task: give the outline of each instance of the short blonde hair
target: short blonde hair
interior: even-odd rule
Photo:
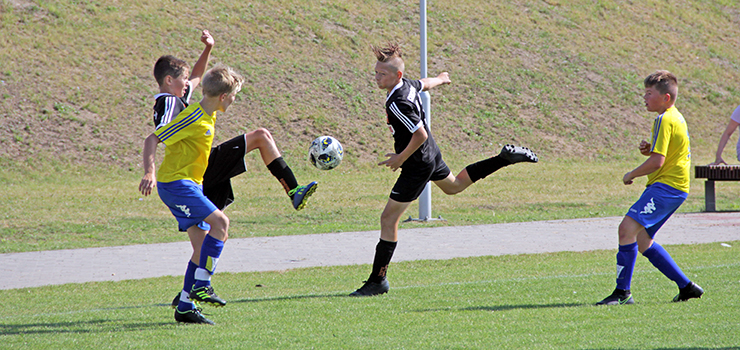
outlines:
[[[216,97],[225,94],[230,94],[238,92],[241,89],[244,79],[241,75],[228,66],[222,64],[218,64],[213,68],[207,71],[202,80],[203,94],[210,97]]]
[[[662,94],[669,94],[672,101],[676,100],[678,92],[678,81],[676,76],[672,73],[666,70],[658,70],[645,78],[644,83],[644,87],[647,88],[653,87]]]

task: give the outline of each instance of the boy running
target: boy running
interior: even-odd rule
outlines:
[[[679,289],[678,295],[673,298],[674,302],[685,301],[694,298],[700,298],[704,292],[702,288],[690,281],[663,247],[653,240],[656,233],[685,200],[689,191],[691,154],[688,128],[683,116],[674,105],[678,94],[678,84],[676,76],[666,70],[659,70],[644,79],[645,92],[643,96],[647,110],[659,114],[653,123],[651,143],[642,140],[639,146],[640,153],[648,157],[644,163],[624,175],[623,184],[630,185],[636,177],[648,176],[647,186],[640,198],[629,210],[618,228],[619,248],[617,255],[617,271],[616,288],[612,294],[596,304],[599,305],[612,305],[635,304],[630,291],[632,277],[638,251],[648,258],[651,263],[667,277],[676,283]]]
[[[387,269],[398,241],[398,224],[401,217],[412,201],[417,199],[430,179],[446,194],[451,195],[461,192],[478,180],[482,179],[501,168],[519,162],[538,162],[537,156],[529,149],[510,145],[506,145],[498,155],[467,166],[458,176],[454,176],[443,160],[441,153],[429,129],[421,103],[419,92],[428,90],[440,85],[451,83],[448,73],[444,72],[433,78],[426,78],[419,80],[409,80],[404,77],[405,66],[399,46],[392,44],[384,48],[372,47],[377,59],[375,67],[375,79],[379,88],[387,91],[386,106],[387,123],[393,135],[395,153],[385,154],[389,158],[377,165],[389,167],[393,171],[402,168],[399,178],[391,191],[389,199],[381,216],[381,233],[370,276],[363,286],[349,296],[372,296],[388,292],[389,286],[386,276]]]
[[[221,212],[234,201],[234,195],[230,179],[246,171],[245,157],[247,153],[257,149],[264,163],[273,176],[280,182],[296,210],[303,209],[308,199],[317,188],[317,182],[312,182],[304,186],[299,186],[291,169],[283,159],[270,132],[264,127],[233,138],[211,149],[207,167],[203,176],[203,193]],[[154,118],[155,130],[159,129],[170,122],[188,107],[192,93],[199,84],[208,64],[210,53],[216,42],[207,30],[202,30],[201,41],[206,45],[188,78],[188,65],[185,61],[169,55],[161,56],[155,64],[153,74],[159,86],[159,93],[155,95]],[[187,281],[192,279],[198,264],[201,247],[196,237],[192,237],[194,252],[185,274]],[[172,302],[172,307],[177,307],[180,302],[186,302],[191,289],[186,285],[184,290],[176,295]]]

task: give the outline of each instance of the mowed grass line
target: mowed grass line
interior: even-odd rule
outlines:
[[[0,204],[0,253],[187,241],[186,235],[177,232],[175,220],[156,194],[144,198],[136,191],[141,175],[140,171],[89,167],[81,170],[68,165],[55,169],[45,169],[46,173],[0,170],[0,179],[4,184],[4,199]],[[638,165],[642,158],[605,162],[552,160],[546,157],[537,164],[519,164],[502,169],[455,196],[447,196],[432,185],[432,214],[447,220],[423,223],[402,223],[401,228],[469,225],[595,217],[622,216],[644,189],[645,179],[640,177],[632,187],[621,184],[622,175]],[[289,159],[300,182],[319,181],[319,188],[304,211],[295,212],[281,187],[260,162],[257,155],[248,155],[249,171],[233,179],[236,201],[225,210],[231,221],[230,238],[379,230],[379,217],[398,174],[380,166],[342,167],[332,171],[318,171],[301,158],[293,157]],[[717,208],[721,210],[740,210],[740,183],[717,183]],[[704,209],[703,180],[694,180],[689,197],[678,212],[698,212]],[[450,152],[446,160],[455,174],[482,156]],[[414,202],[406,212],[407,217],[418,217],[418,202]],[[500,149],[492,149],[492,155]]]
[[[737,257],[739,242],[728,242],[732,247],[713,244],[667,246],[669,251],[691,278],[701,284],[707,292],[703,299],[680,303],[669,302],[676,293],[675,284],[664,277],[643,258],[638,259],[633,287],[637,304],[629,307],[597,307],[591,305],[613,290],[614,251],[603,251],[465,258],[447,260],[392,263],[389,275],[392,288],[389,294],[370,298],[350,298],[345,295],[358,286],[368,271],[368,266],[325,267],[260,273],[218,274],[213,279],[218,292],[230,301],[226,307],[218,309],[206,308],[205,312],[217,323],[215,327],[175,324],[168,304],[181,282],[179,276],[130,281],[77,284],[13,290],[19,298],[6,304],[0,322],[0,337],[9,348],[120,348],[156,349],[198,345],[218,349],[375,349],[379,348],[440,349],[551,349],[712,349],[736,347],[740,342],[740,328],[736,321],[740,315],[736,295],[740,273]]]

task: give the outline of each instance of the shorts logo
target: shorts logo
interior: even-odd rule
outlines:
[[[191,215],[189,208],[185,205],[176,205],[176,207],[182,211],[186,216],[186,217],[190,217]]]
[[[656,209],[653,198],[651,196],[650,202],[646,204],[646,205],[643,210],[640,214],[652,214]]]

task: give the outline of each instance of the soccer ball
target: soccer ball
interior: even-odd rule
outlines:
[[[330,136],[320,136],[312,142],[309,148],[309,159],[314,166],[321,170],[329,170],[335,168],[340,165],[343,157],[343,150],[342,146],[338,140]]]

